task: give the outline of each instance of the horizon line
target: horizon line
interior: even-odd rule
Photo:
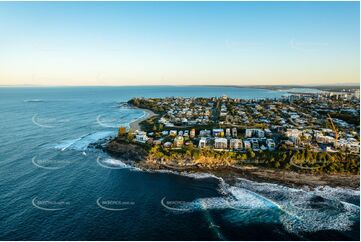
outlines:
[[[238,85],[216,84],[205,84],[207,85],[197,84],[192,85],[190,84],[179,84],[175,85],[167,84],[168,85],[160,84],[135,85],[43,85],[39,84],[11,85],[0,85],[0,88],[7,87],[145,87],[149,86],[160,87],[164,86],[177,87],[197,86],[202,87],[202,86],[209,87],[318,87],[323,86],[321,87],[334,86],[360,86],[360,82],[356,82],[354,83],[343,83],[315,84],[307,84],[303,85],[299,84],[266,84],[242,85]]]

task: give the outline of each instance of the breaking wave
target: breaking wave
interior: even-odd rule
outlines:
[[[112,169],[126,169],[134,171],[141,171],[141,169],[135,167],[125,163],[122,161],[118,159],[110,158],[101,159],[99,156],[97,159],[97,163],[101,166],[105,168]]]
[[[196,179],[205,179],[210,178],[219,179],[223,179],[221,178],[220,178],[212,174],[208,173],[199,172],[195,173],[187,172],[180,172],[179,174],[183,176],[184,176]]]
[[[103,131],[101,132],[91,133],[80,137],[76,139],[62,141],[61,143],[55,146],[55,149],[60,149],[58,150],[64,151],[68,149],[82,151],[86,150],[90,144],[95,143],[100,140],[111,136],[115,134],[114,131]]]
[[[222,210],[222,218],[227,222],[239,225],[258,224],[280,224],[288,231],[292,233],[299,234],[305,232],[315,232],[325,230],[332,230],[345,231],[350,229],[353,225],[359,221],[360,213],[360,191],[356,190],[340,188],[334,188],[326,186],[313,189],[308,187],[298,188],[292,188],[281,185],[269,183],[256,182],[241,178],[239,178],[235,184],[231,185],[225,183],[223,179],[208,173],[199,173],[181,172],[166,170],[155,171],[139,169],[113,158],[104,158],[100,160],[101,165],[108,168],[137,170],[147,172],[154,172],[169,173],[199,179],[215,178],[219,180],[219,196],[215,197],[198,198],[192,201],[181,203],[175,207],[186,213],[209,210]],[[70,149],[83,151],[87,149],[88,145],[115,134],[111,131],[103,131],[82,136],[77,139],[69,140],[64,141],[56,146],[57,149],[65,150]]]
[[[180,208],[187,212],[192,212],[204,210],[224,210],[223,217],[228,222],[241,225],[262,223],[281,224],[287,231],[298,234],[304,232],[314,232],[324,230],[335,230],[342,231],[349,230],[353,224],[359,221],[360,208],[359,205],[359,191],[348,189],[325,187],[319,187],[313,190],[306,187],[301,189],[291,188],[276,184],[255,182],[244,179],[240,179],[235,185],[231,186],[223,182],[220,183],[220,189],[224,195],[219,197],[203,198],[181,204]]]

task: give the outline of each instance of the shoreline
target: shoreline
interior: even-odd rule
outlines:
[[[205,173],[222,179],[227,183],[231,185],[235,184],[241,179],[246,179],[250,181],[261,183],[270,183],[285,186],[292,188],[303,188],[307,187],[313,189],[328,186],[334,188],[343,188],[355,190],[360,190],[359,175],[351,174],[352,175],[344,174],[337,174],[333,175],[325,174],[320,175],[303,173],[299,173],[292,171],[287,171],[277,170],[259,167],[222,167],[215,169],[210,169],[195,167],[175,167],[159,164],[153,164],[143,161],[141,162],[133,162],[129,164],[137,168],[157,172],[168,171],[173,172],[176,174],[182,175],[182,173],[194,174]]]
[[[229,184],[233,184],[241,179],[245,179],[256,182],[263,182],[270,183],[292,187],[308,187],[313,188],[325,186],[346,188],[353,189],[360,189],[360,174],[348,174],[344,173],[336,174],[313,174],[304,172],[300,172],[288,170],[275,169],[249,165],[241,166],[225,166],[212,168],[202,167],[197,165],[189,166],[181,166],[159,163],[156,160],[148,159],[146,150],[135,144],[122,144],[112,140],[116,142],[111,141],[105,146],[105,151],[115,158],[120,158],[123,162],[136,168],[157,172],[165,171],[169,171],[181,174],[182,172],[191,173],[206,173],[221,178]],[[146,120],[158,115],[151,110],[147,109],[130,106],[132,108],[144,111],[144,115],[129,124],[131,130],[141,130],[140,123]]]
[[[155,160],[148,158],[147,153],[142,147],[134,144],[122,144],[112,141],[105,146],[103,150],[116,159],[120,159],[123,163],[142,170],[157,172],[170,171],[181,175],[185,172],[190,174],[205,173],[221,178],[230,185],[237,183],[241,179],[245,179],[256,182],[263,183],[271,183],[285,186],[293,188],[300,188],[305,187],[314,188],[327,186],[335,188],[337,187],[360,190],[360,174],[348,174],[344,173],[336,174],[313,174],[286,170],[274,169],[257,166],[246,165],[242,166],[226,166],[211,168],[203,167],[198,165],[186,166],[187,165],[181,166],[160,163]]]
[[[140,117],[133,121],[129,123],[129,128],[132,130],[141,130],[140,126],[139,124],[145,120],[146,120],[158,115],[154,113],[154,112],[148,109],[136,108],[138,107],[131,106],[132,109],[142,110],[144,112],[143,116]]]

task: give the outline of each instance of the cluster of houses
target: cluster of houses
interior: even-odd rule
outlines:
[[[193,128],[190,130],[165,130],[161,132],[161,135],[156,138],[154,132],[135,131],[135,142],[142,143],[149,143],[155,145],[162,145],[168,148],[174,148],[178,149],[187,146],[192,145],[201,149],[206,147],[218,150],[246,150],[250,149],[254,151],[267,150],[275,150],[277,146],[274,138],[271,138],[275,135],[268,129],[246,129],[240,140],[237,128],[233,128],[205,130],[199,130],[196,134],[196,130]],[[341,132],[341,138],[336,140],[333,130],[329,129],[322,129],[318,130],[312,129],[307,129],[303,130],[297,129],[287,129],[283,133],[279,143],[283,143],[296,148],[300,148],[307,145],[315,150],[322,150],[330,152],[336,152],[335,148],[355,153],[360,153],[360,143],[351,135],[346,135]]]
[[[231,102],[228,106],[223,103],[221,107],[220,114],[220,119],[222,124],[233,125],[253,125],[257,124],[265,126],[272,129],[275,129],[279,127],[287,127],[289,128],[303,126],[313,125],[316,120],[309,114],[296,109],[286,102],[276,101],[268,102],[270,101],[241,101],[238,103]]]
[[[306,145],[311,147],[314,149],[322,149],[326,151],[332,152],[336,152],[335,147],[342,150],[346,150],[353,153],[360,153],[360,143],[352,136],[356,135],[355,133],[351,134],[347,134],[340,131],[341,139],[336,139],[335,135],[333,130],[325,128],[320,130],[316,129],[307,129],[303,130],[295,129],[287,129],[284,134],[288,139],[286,144],[294,146],[304,146]]]
[[[151,132],[136,131],[136,142],[144,143],[146,142],[176,148],[180,148],[191,144],[200,148],[210,147],[220,150],[244,150],[251,149],[255,151],[262,150],[274,150],[279,144],[285,144],[296,149],[307,146],[319,151],[323,150],[333,152],[344,150],[359,153],[360,149],[359,138],[359,126],[352,125],[341,119],[332,119],[340,130],[337,140],[334,130],[324,128],[326,120],[324,112],[328,113],[334,110],[341,111],[357,117],[360,113],[358,104],[352,101],[336,102],[332,100],[325,94],[309,94],[305,95],[292,95],[286,98],[277,100],[253,100],[231,99],[226,96],[218,98],[169,98],[153,100],[149,100],[164,110],[157,122],[163,125],[164,129],[159,130],[158,135]],[[212,128],[221,126],[230,126],[233,128]],[[204,125],[210,128],[204,130]],[[301,98],[302,102],[295,102]],[[262,127],[260,128],[246,128],[248,127]],[[242,129],[242,134],[237,133]],[[178,130],[187,128],[190,130]]]
[[[176,130],[162,131],[162,136],[157,139],[154,138],[154,132],[147,133],[144,131],[135,130],[135,141],[139,143],[149,143],[155,145],[162,145],[167,148],[173,148],[178,149],[190,145],[196,146],[201,149],[206,147],[218,150],[246,150],[251,149],[255,151],[264,150],[276,150],[276,145],[273,139],[265,137],[265,131],[260,129],[246,129],[246,135],[245,139],[239,139],[238,137],[237,128],[227,128],[225,129],[200,130],[197,136],[195,129],[187,130]]]
[[[166,127],[182,126],[182,125],[186,126],[199,125],[205,125],[209,123],[211,119],[212,111],[214,104],[211,100],[205,105],[197,102],[197,99],[189,98],[178,98],[172,102],[166,98],[165,101],[159,102],[156,104],[162,106],[166,105],[167,110],[163,116],[159,119],[159,123],[163,124]]]

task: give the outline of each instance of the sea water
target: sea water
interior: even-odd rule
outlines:
[[[225,95],[236,98],[252,99],[257,98],[280,98],[285,92],[262,89],[222,87],[165,87],[104,87],[0,88],[0,212],[0,240],[359,240],[360,212],[360,194],[358,190],[324,187],[315,189],[301,188],[292,188],[276,184],[260,183],[239,178],[236,184],[227,184],[220,178],[204,173],[198,174],[146,171],[134,168],[88,145],[116,135],[118,125],[124,125],[144,115],[143,111],[125,108],[118,105],[133,97],[200,96],[209,97]]]

